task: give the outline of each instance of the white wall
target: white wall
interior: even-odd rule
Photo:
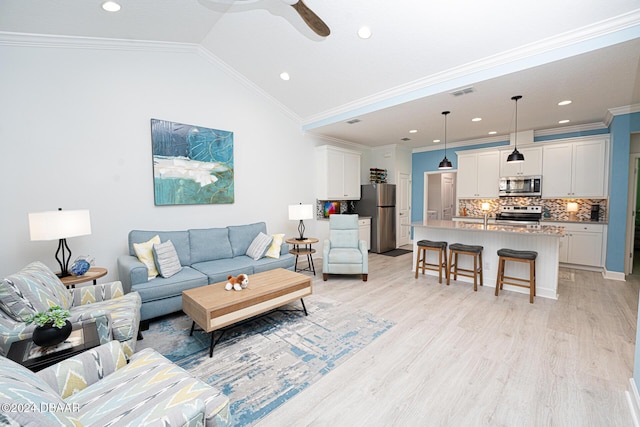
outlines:
[[[16,271],[34,259],[57,269],[54,253],[58,242],[33,242],[29,240],[27,213],[58,209],[90,209],[93,234],[68,240],[74,256],[90,254],[95,257],[96,265],[110,269],[107,279],[117,280],[116,257],[127,252],[127,233],[132,229],[151,229],[176,230],[266,221],[270,233],[284,232],[289,236],[295,235],[297,224],[287,219],[287,205],[300,202],[313,203],[315,198],[313,146],[326,143],[303,134],[296,120],[197,51],[123,48],[13,46],[0,42],[0,172],[2,211],[0,278]],[[154,207],[150,131],[150,118],[162,119],[234,132],[235,174],[235,204]],[[314,235],[315,221],[308,221],[308,235]],[[295,166],[299,163],[305,164],[303,170]]]

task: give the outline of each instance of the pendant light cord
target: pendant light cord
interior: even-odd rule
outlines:
[[[514,143],[514,147],[517,152],[517,136],[518,122],[517,124],[518,118],[518,100],[522,98],[521,94],[516,96],[513,96],[511,99],[515,101],[515,124]]]
[[[445,157],[446,158],[447,139],[447,118],[448,112],[441,113],[445,115],[445,130],[444,135],[445,147],[444,151]]]

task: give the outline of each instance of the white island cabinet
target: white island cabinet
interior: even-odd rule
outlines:
[[[539,254],[536,260],[536,296],[554,299],[558,297],[559,240],[564,234],[564,227],[539,225],[530,227],[501,225],[496,225],[458,221],[432,220],[412,222],[414,233],[414,252],[413,266],[415,266],[418,241],[424,239],[436,241],[445,241],[449,244],[458,243],[483,246],[483,276],[484,286],[495,288],[496,284],[498,258],[497,251],[502,248],[535,251]],[[507,276],[527,278],[529,273],[528,266],[523,263],[507,262],[505,272]],[[472,268],[472,257],[459,256],[459,265],[463,268]],[[505,284],[503,289],[528,294],[528,289]],[[472,279],[458,276],[458,281],[472,281]],[[437,275],[439,273],[428,271],[429,274]],[[429,261],[435,263],[435,258]]]

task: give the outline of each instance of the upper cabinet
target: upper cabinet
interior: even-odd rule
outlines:
[[[510,147],[507,149],[500,150],[500,177],[506,177],[525,176],[542,175],[542,167],[543,149],[540,145],[536,147],[521,147],[518,151],[524,155],[525,161],[521,163],[508,163],[507,160],[508,156],[513,152],[513,148]]]
[[[360,153],[355,151],[348,150],[337,147],[325,145],[316,148],[318,194],[317,198],[320,200],[360,200]]]
[[[543,146],[542,195],[547,198],[585,197],[594,198],[603,198],[607,196],[606,178],[607,174],[607,139],[598,139],[558,144],[551,144]]]
[[[461,152],[457,153],[458,157],[457,184],[457,198],[497,198],[499,189],[499,166],[500,156],[498,151],[492,149],[492,151],[469,153]]]

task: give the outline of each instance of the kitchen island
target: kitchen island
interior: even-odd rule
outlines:
[[[417,249],[417,242],[424,239],[436,241],[446,241],[450,245],[454,243],[483,246],[483,265],[484,286],[495,287],[497,275],[498,259],[497,251],[502,248],[537,251],[538,255],[536,262],[536,296],[557,299],[559,256],[559,245],[560,239],[564,234],[564,227],[540,225],[519,226],[492,224],[485,225],[481,223],[473,222],[438,220],[428,220],[410,223],[413,228],[413,264],[415,268]],[[528,266],[521,263],[508,262],[506,266],[506,276],[528,277]],[[459,260],[459,266],[463,268],[472,268],[472,258],[461,256]],[[529,293],[528,289],[504,284],[503,289],[523,293]],[[472,281],[472,279],[458,276],[458,281]],[[428,262],[435,262],[435,254],[429,254],[434,257]],[[437,275],[437,271],[428,273]]]

